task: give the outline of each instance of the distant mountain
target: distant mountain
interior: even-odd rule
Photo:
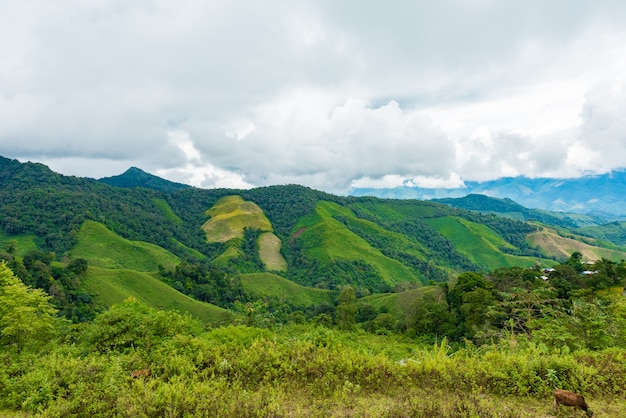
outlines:
[[[185,184],[173,182],[148,173],[136,167],[130,167],[127,171],[120,175],[102,178],[97,181],[116,187],[130,188],[133,187],[142,187],[163,192],[171,192],[183,189],[190,188],[191,186]]]
[[[562,212],[555,212],[538,209],[529,209],[519,204],[508,198],[501,199],[478,194],[470,194],[460,198],[453,198],[431,199],[433,201],[445,204],[453,207],[485,213],[491,213],[522,221],[536,221],[550,225],[568,228],[575,228],[593,226],[604,224],[604,218],[600,218],[588,215]]]
[[[444,188],[429,188],[409,187],[405,186],[396,188],[356,188],[350,191],[351,196],[374,196],[384,198],[414,199],[427,200],[447,198],[458,198],[473,194],[480,194],[501,199],[508,198],[528,208],[541,209],[557,212],[566,212],[586,214],[602,219],[607,222],[626,218],[626,170],[618,170],[607,174],[599,175],[589,175],[578,178],[566,179],[540,178],[532,179],[524,176],[503,178],[491,181],[465,183],[465,187],[448,189]]]

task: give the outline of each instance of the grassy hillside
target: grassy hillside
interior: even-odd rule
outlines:
[[[208,242],[225,242],[234,238],[243,238],[243,231],[245,227],[256,229],[263,231],[273,231],[271,224],[259,206],[252,202],[243,200],[241,196],[234,195],[221,198],[216,204],[209,209],[206,213],[210,218],[202,227],[206,234]]]
[[[302,241],[306,252],[312,257],[318,260],[323,264],[338,260],[352,261],[361,260],[372,266],[380,276],[384,282],[390,285],[406,281],[419,282],[418,278],[409,268],[398,261],[385,256],[382,252],[371,245],[364,239],[348,229],[345,224],[335,218],[342,217],[355,218],[354,214],[350,209],[332,202],[320,201],[313,213],[301,219],[294,229],[302,232],[299,237]]]
[[[310,288],[299,285],[291,281],[271,273],[255,273],[251,274],[244,274],[238,275],[246,292],[254,298],[268,298],[273,299],[281,303],[286,302],[299,307],[306,307],[318,305],[323,302],[332,303],[331,293],[326,290]]]
[[[197,301],[177,291],[149,274],[127,269],[110,269],[95,267],[89,267],[82,285],[94,296],[97,304],[107,308],[115,304],[120,303],[129,297],[133,297],[148,306],[163,310],[175,310],[184,313],[188,313],[206,323],[219,323],[231,319],[231,314],[226,310],[210,304]]]
[[[428,219],[426,222],[447,238],[454,241],[457,251],[465,255],[476,264],[488,269],[492,269],[498,266],[508,266],[509,262],[499,248],[511,248],[512,246],[505,241],[493,231],[483,225],[476,224],[457,217],[443,217]]]
[[[560,258],[569,258],[573,252],[578,251],[583,255],[583,259],[589,261],[597,260],[605,258],[616,262],[626,258],[626,252],[619,251],[590,245],[574,239],[561,236],[553,229],[545,228],[542,230],[529,235],[528,240],[530,244],[539,248],[547,254],[553,256]]]
[[[11,235],[7,234],[0,229],[0,251],[5,250],[11,241],[15,244],[16,251],[16,255],[23,257],[28,251],[33,250],[38,248],[36,243],[36,239],[34,235],[30,234]]]
[[[441,287],[437,286],[423,286],[423,287],[407,290],[402,292],[386,294],[377,294],[365,297],[360,300],[371,304],[379,311],[386,311],[392,314],[397,320],[405,322],[410,321],[411,317],[415,315],[415,307],[423,302],[426,297],[432,300],[436,300],[447,305],[447,303]]]
[[[258,239],[259,255],[260,259],[264,264],[267,271],[286,271],[288,266],[285,260],[282,256],[280,252],[282,244],[281,240],[277,236],[270,232],[267,232],[260,235]]]
[[[104,225],[88,220],[81,227],[77,236],[77,243],[69,252],[71,258],[85,258],[91,266],[106,268],[121,268],[147,272],[157,271],[159,264],[169,269],[173,268],[179,261],[178,257],[156,245],[143,242],[133,241],[122,238],[108,229]]]

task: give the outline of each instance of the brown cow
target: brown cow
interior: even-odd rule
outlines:
[[[558,389],[553,391],[554,401],[554,407],[558,410],[559,405],[573,406],[582,410],[585,411],[587,416],[590,417],[593,415],[593,411],[590,409],[583,396],[579,394],[564,390]]]
[[[129,375],[133,378],[136,378],[142,376],[146,376],[146,377],[151,375],[151,373],[150,369],[145,369],[141,370],[138,370],[134,371]]]

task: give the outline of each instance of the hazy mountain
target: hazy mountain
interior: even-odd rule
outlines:
[[[458,198],[452,198],[432,199],[432,201],[446,204],[453,207],[482,212],[483,213],[491,213],[522,221],[535,221],[550,225],[568,228],[575,228],[600,225],[606,223],[605,218],[582,214],[550,211],[539,209],[529,209],[508,198],[501,199],[478,194],[470,194],[466,196]]]
[[[458,198],[473,194],[480,194],[501,199],[508,198],[527,208],[548,210],[558,212],[566,212],[588,214],[606,221],[626,218],[626,171],[620,170],[600,175],[589,175],[578,178],[566,179],[515,177],[503,178],[491,181],[479,182],[466,182],[465,187],[452,189],[438,188],[401,187],[395,188],[356,188],[350,191],[351,196],[374,196],[384,198],[419,199],[426,200],[448,198]]]

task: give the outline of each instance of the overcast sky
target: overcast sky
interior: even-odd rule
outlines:
[[[465,180],[487,180],[503,176],[568,177],[626,167],[626,3],[622,0],[467,0],[359,1],[63,0],[0,0],[0,156],[40,162],[63,174],[98,178],[119,174],[132,165],[168,179],[203,187],[243,187],[295,183],[335,193],[345,193],[352,187],[391,187],[406,183],[424,186],[456,185]]]

